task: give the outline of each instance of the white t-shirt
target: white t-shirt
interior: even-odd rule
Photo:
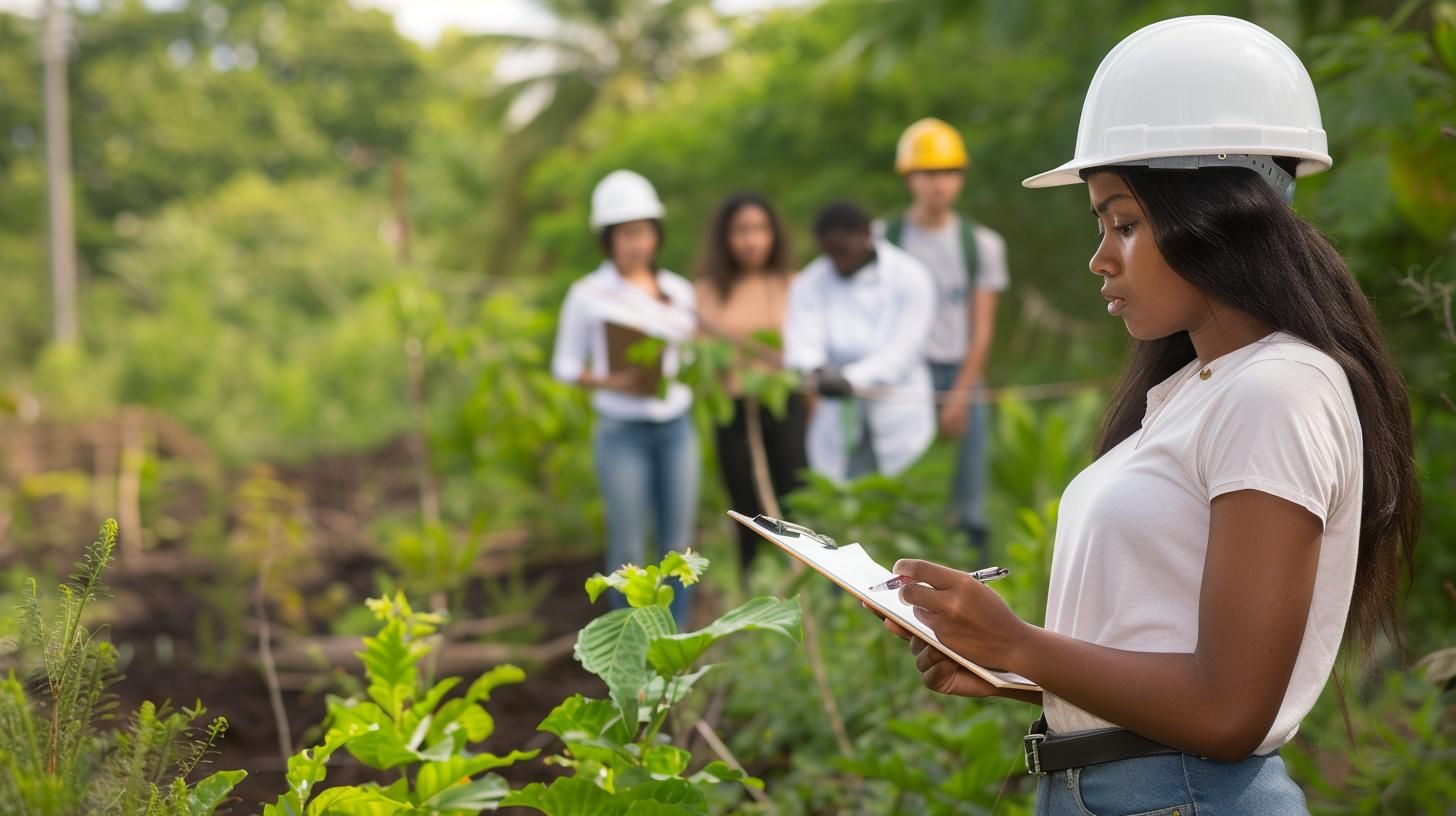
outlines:
[[[971,330],[968,303],[972,289],[966,263],[960,216],[954,216],[938,230],[924,230],[906,218],[901,235],[900,246],[930,270],[936,285],[937,297],[931,330],[925,346],[926,356],[931,362],[960,365],[968,353]],[[1009,286],[1005,243],[999,233],[978,224],[973,226],[972,233],[976,246],[978,266],[974,276],[974,289],[978,291],[1001,292]]]
[[[1268,754],[1292,738],[1327,681],[1341,642],[1352,593],[1360,527],[1363,474],[1361,433],[1355,403],[1343,370],[1330,356],[1290,334],[1277,332],[1204,365],[1196,360],[1150,391],[1142,427],[1078,475],[1063,493],[1056,533],[1046,617],[1047,629],[1104,646],[1143,652],[1192,653],[1197,646],[1199,599],[1210,525],[1210,503],[1218,495],[1251,488],[1304,506],[1324,523],[1312,603],[1293,673],[1276,719],[1256,753]],[[1043,699],[1049,728],[1061,732],[1109,727],[1108,723],[1048,693]]]
[[[563,303],[552,360],[552,374],[558,380],[575,384],[589,367],[596,376],[607,376],[609,368],[605,323],[610,322],[635,328],[650,336],[677,342],[690,340],[696,331],[695,292],[691,283],[666,269],[657,273],[658,286],[669,302],[660,302],[624,279],[612,263],[606,262],[571,286]],[[672,382],[663,398],[639,396],[601,388],[592,393],[592,405],[600,415],[623,421],[644,420],[662,422],[677,418],[691,407],[692,391],[686,384]],[[676,347],[670,344],[664,354],[664,375],[669,377],[677,373],[679,361]]]

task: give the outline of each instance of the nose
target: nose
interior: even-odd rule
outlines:
[[[1109,247],[1110,242],[1104,237],[1099,244],[1097,249],[1089,262],[1089,271],[1094,274],[1105,278],[1115,276],[1121,267]]]

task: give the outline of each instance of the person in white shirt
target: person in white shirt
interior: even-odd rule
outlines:
[[[1381,338],[1378,317],[1330,241],[1286,206],[1295,178],[1331,166],[1313,85],[1298,58],[1272,34],[1241,19],[1205,16],[1166,20],[1133,33],[1105,59],[1087,95],[1073,161],[1024,182],[1033,187],[1086,182],[1101,241],[1090,263],[1111,313],[1135,340],[1125,379],[1112,397],[1094,462],[1067,487],[1060,506],[1044,628],[1025,623],[992,590],[959,570],[922,561],[899,561],[894,570],[916,580],[901,595],[949,648],[977,663],[1016,672],[1038,683],[1042,692],[1001,692],[918,641],[911,645],[926,686],[942,693],[979,697],[999,694],[1045,706],[1027,738],[1028,769],[1038,774],[1038,814],[1305,814],[1307,805],[1278,756],[1322,691],[1344,641],[1367,647],[1376,631],[1399,633],[1398,589],[1417,542],[1420,497],[1406,389]]]
[[[933,283],[922,265],[900,249],[872,238],[869,217],[855,203],[837,202],[823,207],[813,227],[823,254],[809,264],[791,286],[784,335],[786,367],[807,373],[821,397],[808,426],[806,445],[810,468],[840,482],[876,472],[895,476],[918,460],[934,438],[935,422],[930,375],[922,353],[934,304]]]
[[[701,467],[697,436],[689,415],[693,395],[686,385],[673,382],[658,394],[658,377],[675,375],[679,363],[676,343],[691,339],[696,331],[694,288],[686,279],[656,266],[656,255],[661,243],[664,209],[653,186],[638,174],[619,170],[602,179],[592,195],[591,227],[597,231],[606,257],[598,268],[572,285],[563,303],[551,366],[554,378],[590,389],[596,416],[592,450],[605,502],[608,533],[606,568],[609,572],[627,563],[654,563],[669,550],[682,551],[690,545],[694,531]],[[610,369],[609,325],[667,341],[659,371],[633,365]],[[672,611],[680,627],[688,623],[690,592],[681,587],[673,598]],[[658,554],[649,560],[646,543],[649,531],[655,532]]]
[[[940,119],[925,118],[909,126],[898,142],[895,168],[903,177],[913,200],[909,210],[880,224],[882,236],[920,261],[932,273],[937,293],[935,312],[925,348],[938,404],[939,431],[944,438],[961,438],[950,491],[949,527],[965,533],[973,553],[983,557],[989,553],[986,497],[989,486],[988,457],[990,406],[976,398],[987,371],[998,298],[1009,286],[1006,245],[999,234],[956,211],[956,202],[964,187],[969,158],[959,131]]]

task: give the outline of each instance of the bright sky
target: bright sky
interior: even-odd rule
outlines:
[[[350,0],[359,5],[375,6],[392,12],[402,33],[423,43],[433,43],[445,29],[453,27],[472,32],[489,31],[536,32],[549,27],[552,19],[529,0]],[[783,6],[807,5],[815,0],[714,0],[715,6],[724,13],[733,14],[756,11]],[[43,0],[0,0],[0,11],[17,11],[24,14],[35,14]],[[188,0],[145,0],[147,5],[157,8],[175,8]],[[75,5],[83,8],[95,5],[96,0],[73,0]]]

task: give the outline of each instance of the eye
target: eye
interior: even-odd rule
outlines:
[[[1131,236],[1134,228],[1137,224],[1137,222],[1132,222],[1130,223],[1116,226],[1115,229],[1119,232],[1122,237],[1126,238]]]

